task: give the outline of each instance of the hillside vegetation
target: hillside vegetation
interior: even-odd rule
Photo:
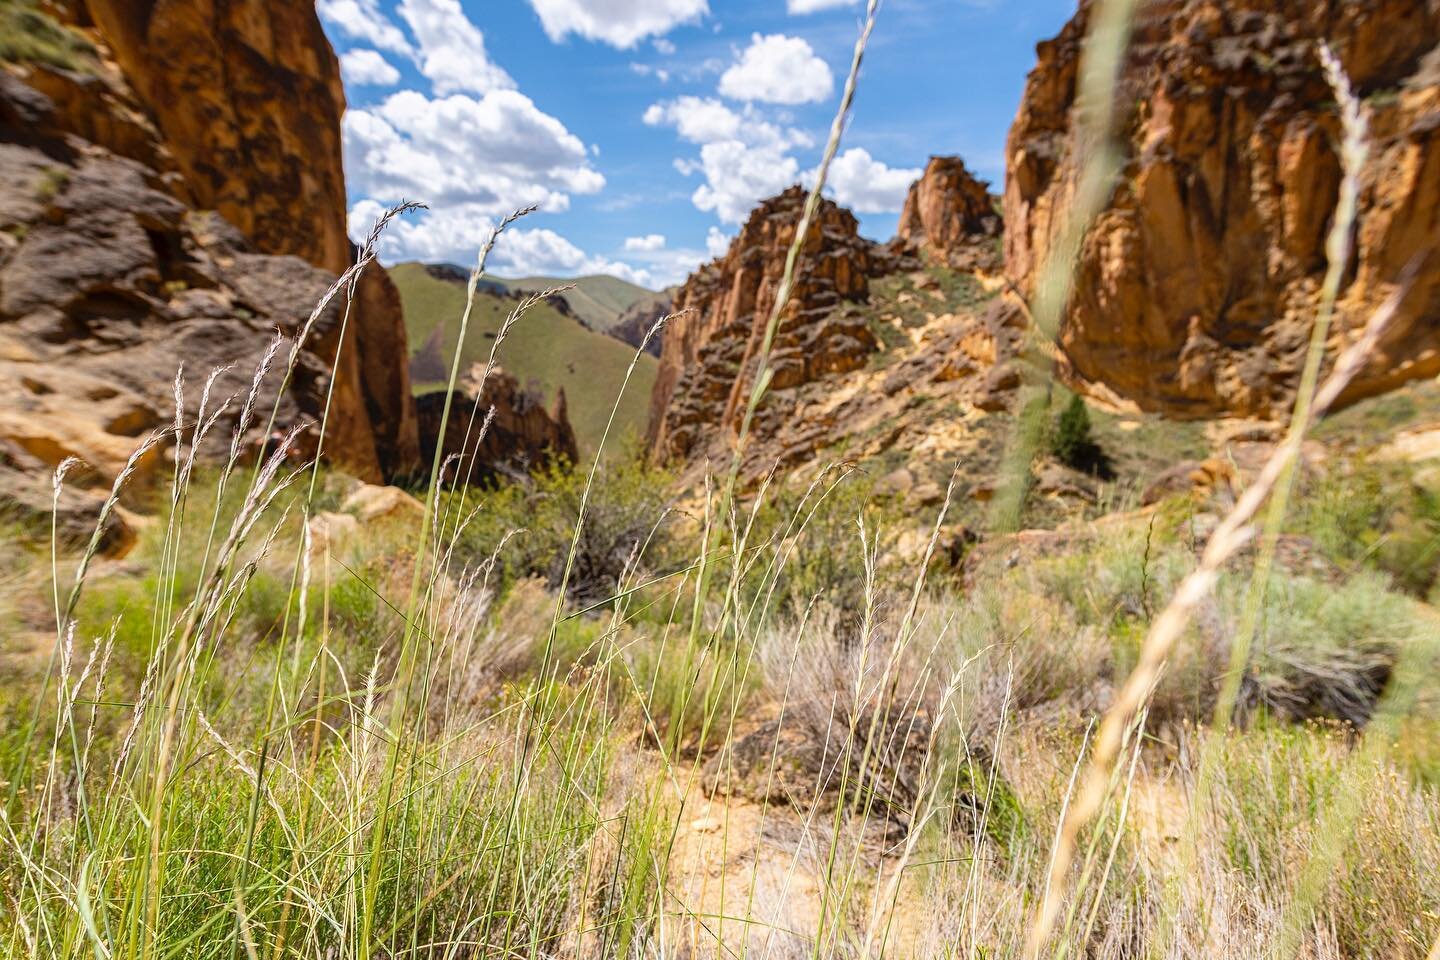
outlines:
[[[619,320],[624,312],[636,303],[655,297],[655,292],[616,277],[604,274],[566,279],[551,277],[489,278],[507,290],[530,293],[551,289],[563,285],[573,285],[574,289],[569,290],[563,295],[576,315],[588,326],[597,331],[606,332]]]
[[[592,453],[598,444],[626,370],[635,355],[634,347],[587,328],[543,302],[530,310],[508,335],[501,359],[502,366],[522,383],[542,390],[548,403],[553,403],[558,389],[564,389],[582,457]],[[444,371],[437,376],[414,376],[412,385],[417,394],[443,388],[465,304],[465,285],[433,277],[421,263],[393,267],[389,272],[401,295],[411,356],[425,354],[425,362],[411,365],[419,375]],[[482,290],[477,293],[469,336],[461,364],[483,363],[489,356],[496,331],[518,301]],[[616,440],[644,434],[649,398],[658,365],[652,356],[643,356],[618,409]]]
[[[0,598],[13,631],[0,653],[10,684],[0,691],[0,766],[12,786],[0,858],[2,955],[80,959],[116,942],[115,956],[249,956],[421,956],[1019,958],[1097,712],[1112,701],[1166,599],[1192,564],[1216,501],[1182,493],[1150,509],[987,544],[957,567],[907,540],[922,517],[844,466],[813,485],[777,484],[723,522],[675,506],[672,479],[632,460],[609,457],[595,476],[557,470],[489,494],[471,523],[474,493],[443,490],[431,520],[417,500],[371,515],[338,474],[296,484],[270,471],[186,477],[128,561],[62,579],[60,597],[74,597],[74,640],[55,636],[47,556],[6,540]],[[1286,530],[1318,546],[1271,577],[1233,723],[1209,726],[1231,639],[1246,615],[1250,562],[1229,569],[1126,737],[1101,820],[1087,834],[1053,947],[1062,954],[1108,959],[1264,956],[1290,936],[1308,959],[1425,958],[1440,901],[1440,757],[1436,737],[1435,612],[1401,590],[1378,551],[1353,552],[1346,532],[1385,539],[1393,493],[1372,433],[1333,481],[1306,481],[1307,508]],[[695,570],[708,545],[717,559],[707,601],[698,603]],[[49,672],[51,697],[32,699]]]

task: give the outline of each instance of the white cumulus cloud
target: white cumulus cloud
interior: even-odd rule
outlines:
[[[781,127],[769,122],[751,105],[745,105],[742,112],[737,112],[717,99],[685,95],[669,101],[663,101],[650,105],[641,119],[649,126],[673,126],[681,138],[692,143],[705,144],[728,140],[734,140],[757,146],[808,147],[813,145],[813,139],[801,130]]]
[[[626,251],[643,252],[652,252],[664,249],[666,245],[666,236],[659,234],[650,234],[643,236],[629,237],[624,240],[624,247]]]
[[[827,190],[837,202],[859,213],[884,213],[900,211],[910,185],[924,172],[917,168],[892,168],[872,157],[866,149],[855,147],[837,156],[831,167],[827,181]],[[814,171],[806,179],[813,183]]]
[[[383,262],[390,264],[407,261],[448,262],[471,266],[495,222],[487,207],[476,205],[450,205],[392,220],[379,242],[379,253]],[[387,206],[373,199],[365,199],[353,204],[348,215],[348,232],[352,238],[365,236]]]
[[[834,8],[855,5],[860,0],[787,0],[787,12],[793,15],[806,14]]]
[[[706,245],[707,251],[712,258],[718,258],[723,256],[727,253],[733,238],[727,235],[717,227],[712,225],[707,232]]]
[[[678,25],[697,20],[708,13],[707,0],[530,0],[547,35],[553,42],[560,42],[572,33],[592,41],[601,41],[617,48],[628,49],[647,37],[663,35]]]
[[[513,79],[502,69],[490,61],[486,51],[482,32],[464,13],[458,0],[401,0],[397,11],[409,27],[419,45],[418,64],[421,71],[433,84],[434,92],[441,95],[463,91],[480,93],[516,87]]]
[[[544,275],[575,276],[598,274],[611,275],[648,288],[652,281],[648,271],[626,263],[588,254],[566,238],[551,230],[541,228],[511,230],[501,235],[494,252],[496,270],[503,274],[526,276]]]
[[[316,9],[319,16],[349,37],[368,42],[381,49],[410,56],[414,53],[412,45],[398,26],[382,13],[376,0],[316,0]]]
[[[339,59],[343,79],[347,84],[360,85],[392,86],[400,80],[400,72],[376,50],[361,48],[356,48],[343,53]]]
[[[692,197],[693,204],[700,210],[713,212],[725,224],[742,224],[759,201],[780,192],[798,180],[799,162],[779,144],[753,146],[737,141],[721,141],[702,146],[699,167],[707,181],[697,188]]]
[[[719,90],[725,96],[739,100],[791,105],[822,101],[832,93],[834,81],[830,68],[804,39],[777,34],[763,36],[756,33],[738,61],[721,76]]]
[[[642,119],[649,126],[673,126],[682,138],[693,143],[705,143],[738,137],[741,126],[741,117],[717,99],[696,97],[688,95],[669,101],[653,104],[647,109]]]
[[[394,220],[380,242],[380,258],[387,264],[409,261],[446,262],[470,266],[498,220],[482,206],[461,204]],[[488,264],[497,274],[515,276],[548,275],[573,276],[605,273],[648,287],[654,282],[648,270],[603,257],[589,255],[565,237],[547,228],[513,227],[500,237]],[[356,203],[349,212],[348,223],[351,236],[365,236],[385,206],[369,198]]]
[[[701,210],[713,212],[725,223],[741,223],[757,203],[795,182],[799,171],[798,161],[789,153],[793,148],[814,146],[811,137],[803,131],[769,123],[753,105],[746,104],[740,113],[716,99],[685,96],[651,105],[642,117],[646,124],[672,126],[683,140],[702,145],[699,159],[677,158],[673,166],[683,175],[703,175],[706,181],[692,194],[692,202]]]
[[[659,238],[666,240],[666,244],[653,246],[655,236],[645,238],[629,238],[626,243],[624,257],[644,270],[652,282],[652,288],[668,286],[681,283],[697,268],[709,258],[706,250],[683,246],[671,248],[668,244],[668,238]],[[634,239],[649,242],[639,247],[633,244]]]
[[[494,215],[534,202],[551,211],[567,209],[570,195],[595,193],[605,185],[604,177],[591,166],[585,145],[557,119],[539,110],[529,98],[514,90],[496,90],[478,99],[460,94],[434,99],[409,89],[391,95],[375,107],[348,110],[343,123],[346,170],[350,188],[357,194],[385,202],[406,199],[425,201],[437,209],[460,205]]]

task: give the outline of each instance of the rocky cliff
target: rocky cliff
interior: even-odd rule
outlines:
[[[660,371],[652,395],[649,436],[652,449],[663,458],[689,457],[704,443],[732,436],[747,403],[764,334],[807,194],[797,185],[756,208],[725,255],[693,273],[676,295],[672,310],[678,314],[664,334]],[[874,245],[860,237],[854,215],[826,200],[815,216],[797,268],[793,292],[779,323],[771,356],[774,374],[764,416],[776,416],[784,405],[784,392],[829,373],[858,369],[876,348],[876,339],[863,320],[843,306],[864,301],[876,256]]]
[[[990,194],[988,184],[974,177],[966,167],[962,158],[954,156],[936,156],[930,158],[922,176],[910,187],[898,221],[896,240],[902,247],[914,250],[941,263],[960,268],[997,269],[1000,265],[1001,218],[997,210],[998,199]]]
[[[0,202],[0,340],[15,375],[3,381],[6,439],[48,467],[71,452],[94,466],[98,482],[114,472],[141,432],[168,418],[170,383],[181,363],[192,381],[224,362],[237,364],[216,389],[239,386],[275,328],[292,333],[353,254],[347,238],[338,123],[344,104],[336,61],[310,6],[246,0],[71,0],[47,4],[20,21],[39,34],[31,55],[1,65],[0,140],[5,196]],[[284,408],[289,418],[318,414],[335,379],[325,451],[366,480],[414,466],[419,445],[406,367],[403,319],[394,289],[379,269],[365,272],[338,363],[340,311],[322,316]]]
[[[31,476],[29,486],[0,491],[23,510],[42,510],[48,500],[49,474],[65,457],[79,457],[90,469],[71,478],[79,486],[106,487],[147,432],[173,422],[173,383],[180,365],[190,385],[185,412],[187,430],[192,429],[202,382],[216,367],[226,369],[213,387],[211,410],[224,396],[243,396],[276,328],[291,335],[301,327],[334,278],[296,257],[256,254],[236,229],[214,213],[193,211],[157,185],[156,171],[56,129],[53,103],[35,89],[0,70],[0,458]],[[319,319],[278,409],[277,426],[283,430],[303,420],[318,421],[330,382],[331,361],[339,341],[340,311],[334,303]],[[338,449],[372,452],[371,437],[348,418],[326,440]],[[251,439],[257,441],[280,386],[280,363],[263,383],[256,407],[264,412]],[[233,423],[237,402],[219,429]],[[313,432],[301,442],[314,450]],[[340,392],[342,402],[359,400]]]
[[[937,502],[958,459],[971,464],[960,495],[983,496],[983,478],[995,462],[1019,377],[1015,361],[1024,318],[997,298],[1000,287],[993,207],[972,203],[976,184],[957,160],[933,162],[928,179],[912,189],[910,232],[883,246],[858,236],[854,215],[828,201],[823,203],[797,266],[794,298],[782,316],[772,355],[774,379],[756,415],[740,474],[742,483],[753,484],[776,467],[804,476],[838,460],[884,464],[887,488],[920,506]],[[759,205],[725,255],[695,272],[674,298],[677,316],[666,330],[650,423],[653,451],[693,482],[697,471],[727,462],[753,379],[756,357],[806,195],[797,187]],[[944,218],[968,206],[977,218],[951,226]]]
[[[1315,54],[1317,39],[1329,39],[1370,112],[1374,146],[1364,181],[1353,266],[1347,275],[1336,324],[1336,341],[1355,330],[1390,292],[1407,264],[1440,234],[1440,8],[1434,3],[1394,0],[1352,4],[1313,0],[1152,0],[1141,5],[1134,44],[1123,70],[1121,137],[1128,153],[1120,184],[1084,241],[1060,335],[1068,379],[1171,416],[1273,415],[1283,411],[1292,396],[1325,265],[1324,244],[1339,188],[1338,111]],[[1008,143],[1005,204],[1007,272],[1027,294],[1053,245],[1087,156],[1076,125],[1075,82],[1090,5],[1086,3],[1058,37],[1042,44]],[[1440,259],[1429,260],[1383,348],[1350,392],[1352,400],[1440,370]]]
[[[192,207],[215,210],[239,229],[259,252],[296,255],[316,266],[338,273],[351,263],[345,220],[346,201],[339,124],[346,105],[337,61],[310,3],[268,0],[66,0],[55,5],[74,25],[91,32],[155,127],[179,177],[174,180],[177,196]]]
[[[553,411],[547,409],[540,393],[522,388],[515,377],[497,368],[481,386],[484,365],[475,365],[463,378],[452,395],[451,410],[442,439],[440,429],[446,394],[442,391],[423,395],[416,402],[426,466],[432,462],[437,443],[441,448],[445,480],[472,483],[490,482],[500,478],[517,479],[557,458],[574,464],[578,459],[576,436],[569,420],[565,392],[559,391]],[[492,406],[496,412],[490,426],[481,433],[482,426]]]

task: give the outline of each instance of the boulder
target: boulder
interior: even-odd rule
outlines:
[[[367,524],[390,520],[418,522],[424,515],[424,503],[398,487],[360,483],[342,501],[341,510]]]
[[[1213,457],[1203,460],[1185,460],[1160,473],[1141,493],[1142,506],[1151,506],[1173,496],[1195,494],[1202,499],[1208,498],[1212,493],[1220,492],[1233,497],[1237,476],[1233,466],[1228,460]]]
[[[73,477],[56,493],[53,482],[54,470],[12,441],[0,439],[0,520],[17,523],[36,541],[47,542],[53,533],[60,547],[71,550],[85,549],[100,526],[97,550],[103,557],[120,558],[128,554],[138,540],[136,527],[127,511],[115,509],[108,514],[101,528],[100,519],[106,492],[88,489],[76,482],[80,477]],[[74,473],[83,473],[83,467]]]
[[[307,531],[309,535],[308,560],[312,565],[327,555],[337,553],[359,533],[360,523],[356,516],[349,513],[322,512],[309,519],[307,523]]]

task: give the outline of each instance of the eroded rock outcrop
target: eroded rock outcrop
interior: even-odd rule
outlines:
[[[73,31],[93,45],[94,56],[75,70],[42,63],[21,64],[24,81],[47,95],[55,106],[55,127],[155,170],[155,185],[191,209],[215,210],[239,229],[254,252],[293,255],[337,275],[354,260],[347,234],[339,122],[345,106],[337,62],[311,6],[252,0],[149,0],[140,4],[101,0],[58,0],[49,7]],[[373,452],[339,444],[334,452],[350,468],[370,476],[411,470],[419,454],[407,372],[394,346],[406,342],[398,297],[382,270],[365,271],[348,322],[353,338],[343,351],[330,423],[352,437],[374,435]]]
[[[444,391],[422,395],[417,401],[419,428],[426,465],[432,462],[437,444],[442,448],[442,468],[446,482],[485,483],[501,477],[517,479],[553,460],[578,461],[578,446],[569,420],[564,390],[559,390],[553,410],[547,409],[542,394],[522,387],[515,377],[496,367],[482,385],[483,365],[476,365],[466,374],[453,392],[450,412],[443,438],[440,433],[446,395]],[[481,429],[492,406],[495,412],[488,429]]]
[[[144,435],[173,421],[173,382],[182,364],[189,383],[185,428],[192,431],[201,382],[216,368],[226,368],[212,390],[212,410],[221,398],[247,393],[257,364],[276,332],[298,332],[334,277],[296,257],[255,254],[239,231],[214,213],[191,210],[157,185],[157,171],[55,129],[51,101],[10,74],[0,70],[0,443],[21,454],[8,458],[48,490],[50,473],[65,457],[79,457],[89,468],[70,477],[75,486],[106,489]],[[318,422],[324,406],[340,330],[340,312],[334,304],[318,319],[276,413],[280,430],[303,421]],[[368,422],[351,418],[341,420],[325,442],[347,451],[374,452]],[[280,388],[281,362],[262,383],[251,440],[258,440]],[[239,409],[237,402],[217,429],[227,431]],[[339,403],[360,401],[336,387]],[[316,439],[311,430],[300,442],[313,451]],[[159,453],[142,465],[142,477]],[[15,503],[35,499],[17,494]]]
[[[661,356],[665,332],[663,328],[650,335],[656,323],[673,311],[674,301],[680,288],[671,287],[641,299],[624,310],[617,321],[608,331],[610,335],[638,349],[643,346],[647,352],[657,357]]]
[[[662,458],[686,458],[707,440],[730,437],[745,409],[765,331],[807,194],[798,185],[758,206],[724,256],[694,272],[676,295],[673,310],[680,314],[665,331],[659,374],[652,395],[649,437],[652,450]],[[780,321],[770,359],[774,370],[765,417],[776,417],[786,403],[783,392],[826,375],[861,368],[878,344],[864,319],[844,307],[865,300],[877,255],[873,244],[858,235],[855,216],[830,201],[822,201],[796,269],[794,289]]]
[[[338,123],[344,104],[336,62],[311,7],[249,0],[156,0],[139,4],[92,0],[55,0],[34,18],[37,28],[66,39],[66,54],[0,65],[0,359],[14,375],[0,378],[6,437],[47,469],[72,453],[92,465],[91,482],[106,485],[143,432],[171,417],[170,384],[182,363],[192,383],[223,363],[235,364],[215,388],[222,396],[242,389],[276,329],[293,334],[353,254],[347,239]],[[327,310],[315,328],[281,409],[281,423],[317,417],[331,394],[325,452],[366,480],[412,469],[418,458],[418,439],[406,365],[403,319],[397,293],[376,267],[361,277],[342,350],[338,309]]]
[[[933,156],[929,161],[922,176],[910,188],[899,218],[896,240],[902,247],[914,250],[945,265],[961,269],[998,269],[1001,261],[1000,252],[1001,218],[996,208],[997,200],[989,191],[989,185],[971,174],[960,157]]]
[[[1369,110],[1374,147],[1366,173],[1355,236],[1355,259],[1340,300],[1335,341],[1352,334],[1391,291],[1408,263],[1440,234],[1440,6],[1403,0],[1343,5],[1319,0],[1152,0],[1142,5],[1131,52],[1123,71],[1121,131],[1128,157],[1118,189],[1089,232],[1076,265],[1075,288],[1060,331],[1068,378],[1082,386],[1098,386],[1143,408],[1176,416],[1273,415],[1283,410],[1293,394],[1326,261],[1324,247],[1342,173],[1336,150],[1339,115],[1315,53],[1320,37],[1331,43]],[[1057,38],[1042,44],[1008,143],[1005,204],[1007,273],[1028,294],[1056,240],[1087,156],[1075,122],[1077,70],[1090,7],[1088,1]],[[1440,371],[1440,258],[1429,259],[1383,347],[1349,392],[1352,400]]]
[[[889,490],[919,509],[941,502],[955,462],[965,461],[976,478],[993,466],[1021,378],[1017,358],[1026,324],[1021,311],[1001,298],[994,207],[984,213],[973,191],[985,192],[957,160],[932,162],[929,186],[914,188],[907,233],[882,246],[860,237],[851,213],[825,201],[797,266],[795,291],[777,331],[772,359],[773,379],[755,415],[739,470],[740,483],[751,487],[776,470],[803,482],[836,462],[885,462],[890,475],[907,479]],[[668,326],[650,420],[653,453],[676,466],[685,482],[697,482],[700,472],[728,464],[755,374],[756,358],[806,195],[795,187],[758,207],[724,256],[698,270],[678,292],[672,310],[682,312]],[[955,226],[943,217],[968,210],[974,215]],[[967,476],[955,495],[969,498],[974,485]]]
[[[336,58],[310,3],[263,0],[67,0],[54,5],[76,26],[90,30],[151,122],[180,175],[174,189],[189,206],[217,211],[244,234],[258,252],[292,254],[337,274],[351,263],[345,224],[346,200],[339,125],[346,103]]]

